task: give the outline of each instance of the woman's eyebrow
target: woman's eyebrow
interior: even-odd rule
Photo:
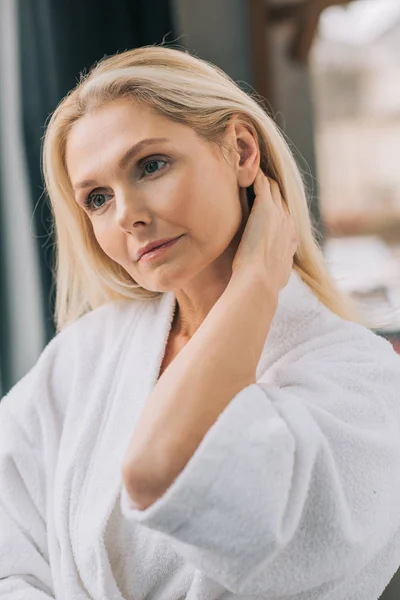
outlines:
[[[166,142],[170,141],[169,138],[146,138],[140,141],[127,151],[124,155],[120,160],[118,164],[119,168],[122,169],[129,163],[132,158],[142,150],[142,148],[148,145],[156,143]]]
[[[157,137],[155,138],[147,138],[143,139],[130,148],[121,158],[118,163],[118,167],[121,169],[125,168],[128,163],[146,146],[157,143],[165,142],[169,142],[171,140],[168,138]],[[75,190],[83,189],[97,184],[95,180],[84,180],[73,185],[73,189]]]

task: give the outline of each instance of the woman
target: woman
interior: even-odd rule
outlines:
[[[259,105],[215,66],[174,48],[144,47],[102,60],[59,105],[49,121],[44,142],[44,174],[54,213],[57,237],[57,335],[46,347],[36,365],[0,403],[0,598],[47,599],[216,600],[221,598],[376,600],[400,565],[400,360],[387,341],[375,335],[356,317],[348,300],[340,295],[330,277],[313,234],[302,179],[284,139]],[[246,192],[253,185],[255,200],[251,211]],[[155,242],[159,249],[145,252]]]

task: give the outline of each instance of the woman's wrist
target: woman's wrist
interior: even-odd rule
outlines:
[[[267,278],[256,271],[243,273],[236,273],[231,279],[225,291],[215,306],[216,314],[212,316],[212,326],[220,330],[220,334],[227,339],[225,347],[229,346],[233,350],[232,362],[238,361],[255,375],[260,356],[278,305],[278,298],[279,294],[276,289]]]
[[[262,298],[267,298],[270,303],[278,302],[279,290],[274,284],[272,278],[268,278],[267,274],[259,269],[247,269],[245,270],[237,270],[233,271],[231,279],[227,287],[227,290],[232,288],[241,289],[245,289]]]

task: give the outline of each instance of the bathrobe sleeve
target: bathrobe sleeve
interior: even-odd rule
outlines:
[[[348,343],[348,348],[327,347],[307,353],[279,370],[272,383],[256,383],[246,387],[235,396],[207,433],[191,459],[162,497],[145,510],[137,510],[131,505],[125,486],[121,486],[121,510],[126,518],[167,535],[177,552],[208,577],[236,594],[260,594],[267,599],[304,593],[306,598],[338,588],[348,577],[353,578],[382,549],[400,526],[400,359],[385,340],[376,340],[376,349],[364,350]]]
[[[16,384],[0,403],[0,600],[48,600],[54,598],[47,545],[45,509],[46,505],[42,433],[43,426],[36,412],[35,405],[46,402],[45,396],[37,386],[41,368],[36,367]]]

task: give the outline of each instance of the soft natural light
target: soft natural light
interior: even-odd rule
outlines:
[[[344,7],[331,7],[325,10],[321,17],[320,24],[320,32],[325,37],[344,42],[357,45],[368,44],[381,35],[394,22],[400,17],[400,0],[359,0]]]

